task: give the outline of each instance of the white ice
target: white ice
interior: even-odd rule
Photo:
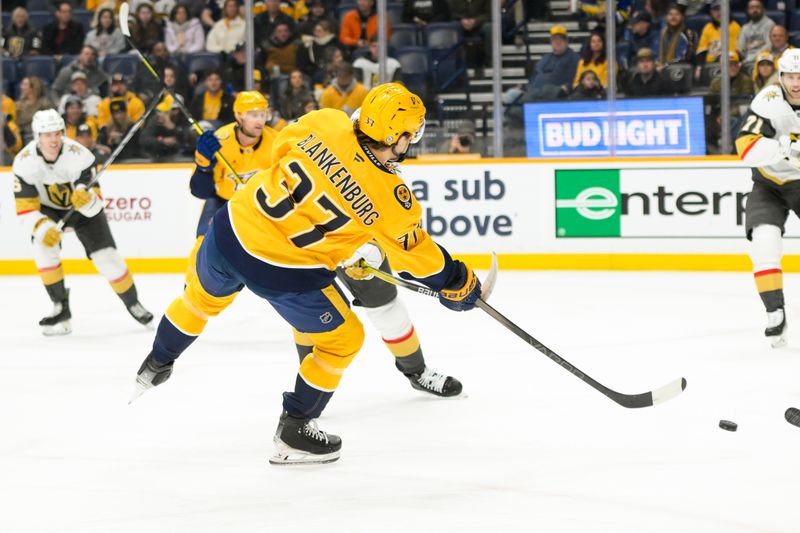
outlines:
[[[429,364],[462,379],[468,398],[440,400],[412,390],[369,325],[367,341],[320,421],[320,428],[343,436],[342,458],[336,464],[312,467],[274,467],[267,464],[283,391],[293,386],[297,362],[288,328],[266,304],[244,293],[178,361],[172,379],[128,406],[136,371],[154,336],[134,322],[100,276],[70,276],[74,334],[60,338],[43,338],[36,323],[51,307],[37,278],[0,276],[0,533],[248,532],[285,531],[452,532],[471,531],[737,533],[800,531],[796,508],[800,478],[800,429],[783,421],[785,407],[800,405],[800,334],[790,328],[788,348],[773,351],[762,336],[765,318],[749,273],[501,272],[492,300],[497,309],[591,376],[619,392],[641,393],[684,375],[688,390],[664,405],[638,410],[622,408],[569,374],[481,312],[454,314],[427,297],[402,292],[418,329]],[[136,280],[143,303],[159,315],[182,288],[178,275],[138,275]],[[785,276],[788,304],[800,301],[800,275]],[[720,418],[739,423],[736,434],[719,429]],[[789,310],[790,325],[800,324],[800,313]]]

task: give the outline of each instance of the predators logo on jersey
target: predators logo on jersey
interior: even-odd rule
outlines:
[[[273,129],[265,126],[260,139],[255,145],[244,147],[239,144],[235,132],[236,122],[221,127],[214,133],[222,145],[220,152],[245,183],[256,173],[267,168],[271,161],[271,152],[276,133]],[[214,168],[214,181],[217,195],[226,200],[231,198],[236,189],[236,180],[224,164],[218,163]]]

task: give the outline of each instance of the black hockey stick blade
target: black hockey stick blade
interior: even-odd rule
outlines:
[[[785,412],[785,418],[787,422],[795,426],[800,427],[800,409],[793,407],[789,407]]]

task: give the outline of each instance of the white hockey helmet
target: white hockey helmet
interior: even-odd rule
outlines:
[[[40,110],[33,115],[32,122],[32,130],[35,138],[38,139],[39,134],[65,130],[65,122],[55,109],[47,109],[45,110]]]
[[[778,61],[778,68],[779,76],[785,73],[800,73],[800,49],[793,48],[791,49],[787,49],[781,56]]]

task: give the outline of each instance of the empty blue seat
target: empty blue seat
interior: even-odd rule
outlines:
[[[462,38],[462,33],[460,25],[456,22],[448,22],[444,23],[433,23],[426,25],[423,32],[424,36],[424,44],[428,49],[435,50],[448,50],[461,44]]]
[[[220,54],[213,52],[196,52],[198,53],[188,54],[185,60],[187,71],[190,73],[194,73],[217,68],[221,65],[222,59]]]
[[[424,100],[428,99],[430,83],[430,59],[427,50],[422,47],[409,47],[397,49],[396,56],[401,65],[401,78],[405,86],[411,91],[419,96]]]
[[[77,22],[81,23],[83,27],[85,32],[87,32],[91,29],[91,25],[94,15],[94,13],[85,9],[74,9],[72,13],[72,18]]]
[[[765,15],[779,25],[786,27],[786,12],[778,10],[767,10]]]
[[[111,55],[107,55],[102,62],[102,69],[110,75],[120,72],[127,78],[130,79],[134,77],[141,62],[137,55],[125,54],[115,54]]]
[[[48,24],[54,20],[54,14],[50,11],[29,11],[29,23],[32,27],[38,31],[40,31]]]
[[[397,24],[391,26],[391,36],[389,42],[390,46],[397,48],[416,46],[420,45],[417,28],[415,24]]]
[[[687,28],[691,29],[697,34],[699,38],[703,28],[707,23],[711,21],[710,15],[702,14],[694,14],[696,15],[691,15],[686,18],[685,21]]]
[[[53,7],[50,0],[28,0],[26,3],[26,8],[29,12],[34,11],[52,11]]]
[[[29,76],[36,76],[43,80],[46,84],[50,84],[55,80],[57,69],[57,65],[55,59],[50,56],[30,56],[25,58],[21,61],[20,68],[19,79]]]

